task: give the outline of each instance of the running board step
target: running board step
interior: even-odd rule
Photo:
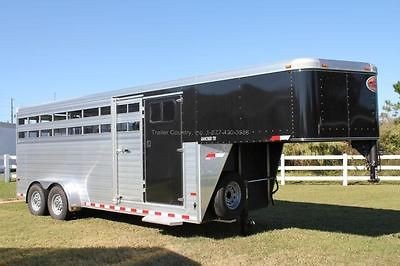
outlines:
[[[145,222],[158,224],[162,225],[173,226],[178,226],[183,224],[183,221],[179,219],[166,217],[153,215],[148,215],[144,217],[143,217],[142,221]]]

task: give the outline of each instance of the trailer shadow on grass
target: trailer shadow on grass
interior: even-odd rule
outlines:
[[[35,248],[27,249],[5,248],[0,248],[0,264],[3,265],[108,265],[112,264],[137,265],[200,265],[200,264],[176,253],[163,248],[136,248],[123,247],[119,248],[60,248]]]
[[[358,207],[323,204],[284,201],[276,201],[274,207],[265,208],[257,211],[251,212],[250,216],[255,220],[256,224],[253,229],[253,233],[260,233],[275,230],[295,228],[367,236],[376,237],[391,234],[400,234],[400,211],[383,209],[377,209]],[[238,223],[227,224],[216,222],[210,222],[202,225],[188,224],[176,227],[171,227],[146,223],[141,221],[141,217],[91,210],[85,210],[76,218],[95,217],[101,218],[152,228],[159,229],[162,234],[172,235],[178,237],[192,237],[199,236],[220,239],[232,237],[240,235],[240,227]]]
[[[254,213],[253,217],[261,223],[267,226],[268,230],[284,229],[289,228],[296,228],[332,232],[374,237],[392,234],[396,234],[400,233],[400,211],[394,210],[335,205],[302,202],[280,201],[276,201],[276,206],[272,208],[259,211]]]

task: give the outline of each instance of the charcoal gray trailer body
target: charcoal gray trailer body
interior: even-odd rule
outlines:
[[[378,160],[376,144],[379,136],[376,85],[377,67],[367,63],[317,59],[297,59],[283,63],[246,69],[121,90],[28,108],[21,108],[18,113],[17,140],[18,173],[17,194],[24,198],[33,214],[42,215],[48,210],[55,219],[65,219],[69,213],[85,207],[144,216],[144,221],[177,226],[185,222],[198,224],[211,220],[246,219],[248,210],[264,207],[273,202],[272,194],[283,144],[293,142],[324,141],[347,141],[367,158],[371,171],[371,179],[376,180],[375,171]]]

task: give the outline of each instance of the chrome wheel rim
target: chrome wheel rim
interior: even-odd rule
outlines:
[[[41,206],[41,196],[39,192],[38,191],[34,191],[31,196],[31,206],[33,211],[38,212],[40,210]]]
[[[241,191],[240,187],[238,183],[234,181],[230,181],[226,187],[224,195],[225,203],[228,209],[233,210],[237,209],[240,204],[241,200]]]
[[[63,209],[63,202],[61,196],[58,194],[54,194],[51,201],[52,203],[52,209],[54,214],[58,216],[59,215],[62,213]]]

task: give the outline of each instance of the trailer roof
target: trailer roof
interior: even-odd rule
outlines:
[[[137,94],[165,89],[180,87],[204,83],[224,80],[252,76],[289,70],[310,69],[320,69],[339,70],[377,73],[377,67],[369,63],[349,61],[309,58],[299,58],[295,59],[271,64],[248,67],[243,69],[227,71],[197,76],[147,85],[143,85],[117,90],[89,95],[81,97],[28,107],[19,108],[19,112],[27,113],[36,112],[42,109],[52,108],[64,106],[74,103],[83,102],[81,103],[96,101],[114,97]]]

